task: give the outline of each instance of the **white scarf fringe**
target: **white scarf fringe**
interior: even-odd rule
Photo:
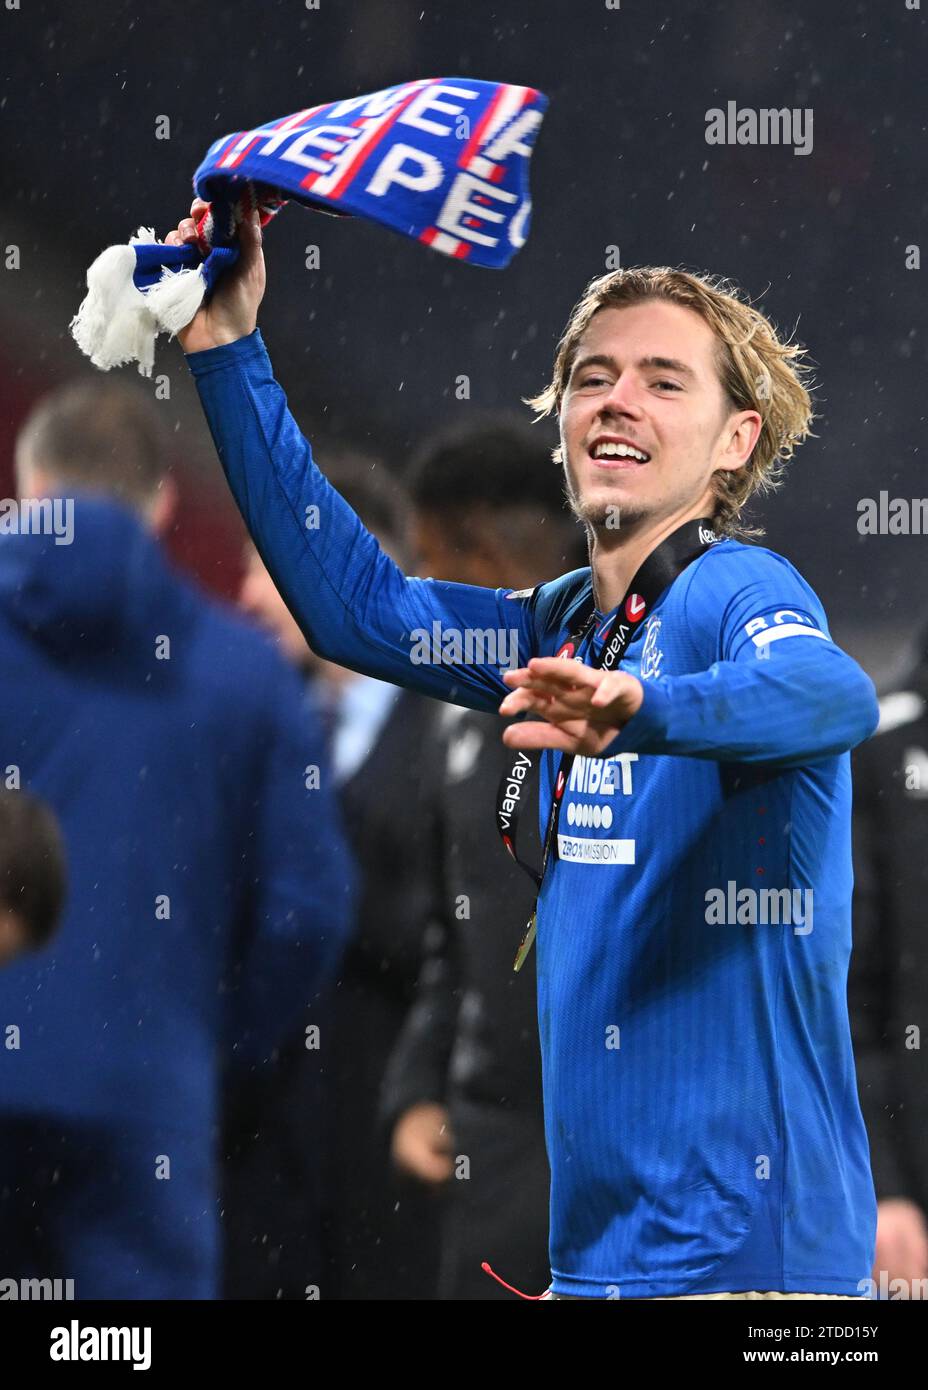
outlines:
[[[153,229],[141,228],[127,245],[109,247],[96,258],[87,271],[87,294],[70,324],[70,331],[80,350],[102,371],[137,361],[140,374],[150,378],[153,368],[155,340],[162,331],[173,335],[192,321],[202,302],[206,283],[198,269],[164,270],[161,280],[143,292],[133,282],[136,260],[134,244],[156,242]]]

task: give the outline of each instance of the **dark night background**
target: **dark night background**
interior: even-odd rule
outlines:
[[[309,439],[358,444],[398,469],[424,433],[466,412],[511,407],[544,384],[566,315],[588,280],[605,269],[606,247],[618,245],[623,264],[678,264],[728,275],[811,350],[820,384],[817,436],[799,451],[784,492],[760,504],[768,544],[793,560],[823,598],[837,636],[883,685],[904,660],[928,599],[924,536],[859,536],[857,502],[882,490],[910,499],[926,493],[922,445],[926,394],[924,270],[906,270],[905,247],[923,242],[926,206],[925,14],[897,0],[693,4],[691,0],[625,0],[613,11],[601,0],[496,5],[377,0],[242,0],[199,6],[100,0],[88,7],[5,1],[0,9],[2,247],[20,247],[21,269],[0,269],[0,491],[12,496],[10,457],[15,430],[35,396],[56,382],[91,371],[67,335],[88,264],[100,250],[149,224],[161,238],[189,209],[191,176],[212,140],[314,104],[425,76],[469,76],[537,86],[551,99],[530,169],[535,212],[528,244],[505,272],[468,268],[373,225],[286,208],[266,236],[269,285],[260,321],[277,373]],[[154,373],[169,375],[177,467],[188,501],[175,549],[212,588],[229,593],[237,567],[239,531],[179,348],[160,339]],[[704,113],[732,99],[740,106],[814,108],[814,149],[806,158],[785,147],[708,146]],[[453,379],[471,377],[471,401],[456,401]],[[304,247],[320,246],[321,269],[304,269]],[[170,116],[171,139],[155,139],[156,118]]]

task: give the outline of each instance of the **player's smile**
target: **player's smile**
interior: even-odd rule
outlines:
[[[650,461],[651,456],[641,445],[634,442],[624,435],[598,434],[587,451],[596,468],[607,470],[628,470],[642,467]]]

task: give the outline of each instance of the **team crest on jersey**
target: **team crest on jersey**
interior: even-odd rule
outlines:
[[[663,658],[663,653],[658,647],[658,639],[662,624],[660,617],[653,617],[648,624],[640,664],[640,679],[654,678],[660,675],[660,669]]]

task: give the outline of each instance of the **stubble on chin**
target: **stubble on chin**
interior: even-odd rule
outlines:
[[[601,496],[585,499],[572,487],[568,487],[568,499],[571,510],[576,519],[595,530],[614,532],[635,525],[648,517],[652,510],[637,500],[623,501],[617,492],[613,499]]]
[[[613,496],[600,494],[591,498],[582,496],[569,467],[565,466],[563,471],[566,497],[572,513],[577,520],[596,531],[600,530],[614,533],[625,527],[635,525],[651,515],[652,509],[637,499],[624,499],[618,489]],[[562,439],[562,454],[566,459],[566,450]]]

